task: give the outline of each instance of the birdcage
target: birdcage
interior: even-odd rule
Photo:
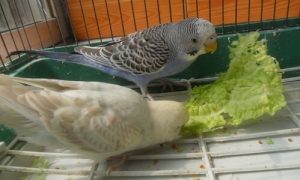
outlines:
[[[284,73],[283,81],[288,105],[274,117],[264,117],[261,123],[225,131],[213,136],[203,136],[193,139],[186,139],[158,146],[146,151],[140,151],[130,156],[125,165],[105,176],[108,179],[217,179],[224,180],[261,179],[300,179],[300,83],[300,56],[299,52],[300,32],[300,0],[295,0],[0,0],[0,71],[4,73],[22,77],[47,78],[57,79],[108,82],[135,88],[133,84],[122,79],[113,77],[92,68],[69,63],[62,63],[46,58],[38,58],[24,54],[12,56],[7,56],[12,52],[17,50],[46,49],[50,51],[72,52],[74,47],[81,45],[95,46],[107,43],[117,38],[161,23],[176,22],[188,17],[200,17],[211,21],[216,27],[218,38],[219,48],[214,54],[204,55],[189,68],[183,72],[172,77],[176,81],[194,78],[189,82],[196,83],[208,83],[214,81],[219,73],[226,70],[228,63],[228,45],[237,37],[237,33],[245,33],[258,30],[268,41],[269,54],[277,58]],[[0,146],[0,179],[18,179],[22,178],[43,179],[96,179],[98,175],[96,163],[69,152],[54,152],[42,147],[36,146],[26,142],[24,138],[16,136],[11,129],[1,126],[0,133],[0,140],[4,141]],[[184,102],[186,95],[186,91],[179,90],[174,92],[160,92],[161,88],[160,84],[152,83],[151,89],[156,99],[172,99]]]

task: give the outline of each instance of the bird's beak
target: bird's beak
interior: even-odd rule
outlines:
[[[205,45],[205,49],[206,53],[210,53],[208,52],[213,53],[216,51],[217,47],[217,43],[215,40],[215,42]]]

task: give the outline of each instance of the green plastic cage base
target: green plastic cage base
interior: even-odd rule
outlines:
[[[13,130],[13,129],[8,128],[3,125],[0,124],[0,141],[4,141],[7,146],[16,136],[16,135]]]
[[[131,83],[120,78],[115,78],[92,68],[76,64],[66,63],[68,62],[63,63],[59,61],[54,61],[48,58],[30,59],[28,55],[23,55],[20,59],[15,60],[12,68],[5,71],[5,73],[15,76],[21,77],[38,78],[42,78],[87,81],[98,81],[123,85],[128,85],[133,83]],[[269,54],[276,58],[279,62],[281,68],[287,68],[300,66],[300,55],[299,51],[300,33],[300,27],[291,27],[289,28],[261,31],[261,38],[266,38],[268,41]],[[237,34],[229,34],[227,35],[220,35],[218,38],[218,42],[219,46],[217,51],[213,54],[202,55],[193,65],[183,72],[171,77],[178,79],[200,78],[217,75],[218,73],[226,71],[229,61],[228,57],[229,53],[228,47],[233,40],[237,39]],[[4,141],[8,143],[15,137],[14,133],[8,129],[1,127],[0,134],[0,141]],[[60,51],[65,51],[72,52],[75,45],[53,48],[47,50]],[[284,77],[299,76],[300,72],[293,72],[284,74]]]

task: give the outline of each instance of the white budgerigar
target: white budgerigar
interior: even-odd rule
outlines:
[[[5,75],[0,75],[0,122],[15,129],[19,135],[25,135],[28,141],[36,144],[60,148],[66,148],[89,158],[96,160],[101,160],[133,150],[173,140],[179,137],[180,129],[187,119],[187,115],[184,106],[180,103],[172,101],[147,101],[140,95],[131,89],[115,85],[97,82],[88,82],[22,78],[12,77]]]
[[[213,24],[206,20],[198,18],[189,18],[179,22],[163,24],[130,34],[122,38],[118,41],[110,43],[104,46],[93,47],[85,46],[77,47],[73,50],[78,54],[73,54],[61,52],[41,51],[22,51],[14,52],[13,54],[22,52],[44,56],[54,59],[77,63],[99,69],[106,73],[126,79],[135,83],[140,88],[143,95],[150,97],[147,91],[147,87],[150,82],[154,80],[170,76],[178,73],[184,70],[192,64],[196,60],[199,55],[215,51],[217,47],[217,36]]]

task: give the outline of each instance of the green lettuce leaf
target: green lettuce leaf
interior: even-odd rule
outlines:
[[[189,120],[182,128],[183,135],[197,135],[204,132],[208,132],[228,126],[237,126],[249,121],[255,121],[255,119],[265,114],[273,115],[279,110],[285,106],[286,102],[283,93],[282,76],[279,65],[275,58],[267,54],[267,50],[266,39],[258,40],[259,36],[259,32],[253,32],[243,36],[239,35],[238,41],[231,42],[229,59],[230,60],[229,69],[224,73],[213,83],[193,88],[186,103],[186,107],[189,114]]]

